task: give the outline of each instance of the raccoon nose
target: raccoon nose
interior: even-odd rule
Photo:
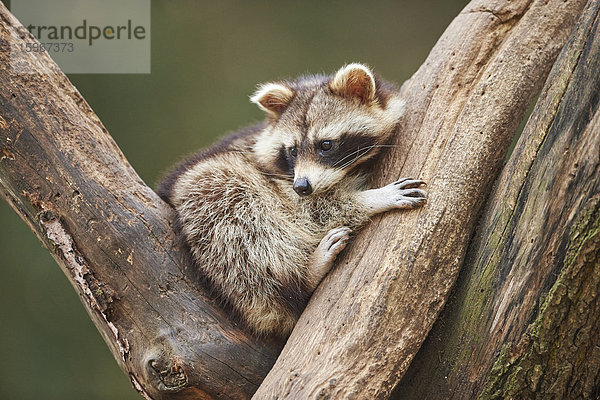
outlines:
[[[296,192],[298,194],[302,196],[307,196],[311,194],[313,190],[311,185],[309,181],[305,178],[298,178],[294,183],[293,188]]]

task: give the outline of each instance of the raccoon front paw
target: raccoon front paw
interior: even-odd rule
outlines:
[[[311,264],[309,268],[309,283],[313,291],[314,289],[323,277],[330,269],[337,256],[346,246],[350,237],[351,229],[344,226],[330,230],[320,242],[312,256],[311,260]]]
[[[409,209],[418,207],[426,203],[426,192],[418,187],[425,185],[423,180],[417,180],[410,178],[404,178],[380,188],[367,190],[356,194],[357,203],[362,206],[367,214],[371,216],[394,209]]]
[[[397,181],[384,187],[389,190],[393,207],[393,208],[410,209],[418,207],[423,205],[427,202],[426,193],[425,191],[418,188],[427,184],[423,181],[410,178],[402,178]]]
[[[317,251],[321,250],[320,251],[325,259],[331,262],[333,262],[338,254],[346,247],[351,232],[350,228],[344,226],[330,230],[326,235],[321,241],[318,247]]]

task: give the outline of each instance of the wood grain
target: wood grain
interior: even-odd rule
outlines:
[[[600,316],[597,296],[600,267],[598,237],[598,194],[600,190],[600,40],[600,1],[590,1],[577,28],[554,66],[535,108],[511,157],[498,180],[470,249],[455,293],[398,389],[398,399],[472,399],[483,393],[484,398],[597,398],[600,357],[596,352],[600,343],[596,324]],[[437,388],[436,394],[426,390],[424,382]]]
[[[470,3],[450,25],[418,72],[402,88],[407,101],[407,114],[396,142],[398,146],[389,156],[375,184],[389,182],[401,176],[415,176],[428,182],[429,200],[425,208],[408,213],[388,214],[374,220],[370,227],[354,242],[336,270],[327,277],[313,296],[275,365],[255,395],[254,399],[347,398],[367,399],[387,398],[420,347],[442,307],[455,280],[479,211],[500,168],[508,147],[527,107],[540,89],[558,53],[566,41],[585,3],[581,1],[475,1]]]
[[[0,193],[29,225],[52,254],[71,282],[122,369],[128,374],[135,388],[147,398],[211,398],[242,399],[250,397],[270,368],[281,347],[280,343],[260,341],[249,336],[232,323],[214,302],[187,279],[185,257],[175,244],[172,226],[172,211],[136,174],[92,110],[66,77],[46,54],[20,51],[20,44],[35,40],[0,3]]]

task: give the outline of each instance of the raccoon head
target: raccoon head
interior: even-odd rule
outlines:
[[[253,151],[260,164],[274,175],[293,182],[293,189],[301,196],[322,193],[331,189],[346,176],[363,172],[365,162],[373,158],[386,143],[395,130],[398,122],[404,111],[404,105],[395,86],[376,77],[366,65],[354,63],[343,67],[331,76],[306,76],[293,81],[285,81],[263,84],[251,98],[267,114],[267,125],[254,144]]]

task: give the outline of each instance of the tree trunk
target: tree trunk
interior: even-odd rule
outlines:
[[[483,0],[471,2],[448,28],[420,70],[402,87],[408,109],[394,148],[385,158],[386,168],[374,178],[374,184],[387,183],[400,176],[413,175],[429,182],[429,204],[421,210],[378,217],[357,238],[316,292],[275,365],[262,384],[254,398],[386,398],[407,369],[446,300],[464,256],[477,217],[525,110],[534,98],[584,6],[585,1],[497,1],[490,5]],[[35,41],[3,6],[0,7],[0,58],[0,192],[50,250],[74,286],[123,370],[129,375],[135,388],[147,398],[248,398],[255,392],[280,352],[282,343],[254,339],[238,329],[206,294],[189,280],[185,257],[174,241],[171,210],[140,180],[85,101],[46,54],[19,52],[21,43]],[[499,369],[498,380],[488,380],[489,393],[498,393],[503,378],[515,375],[507,368]],[[33,74],[15,74],[11,62],[30,69]],[[513,189],[500,183],[496,192]],[[524,149],[521,163],[532,156]],[[582,248],[592,243],[582,239]],[[489,287],[502,283],[497,278]]]
[[[407,102],[408,113],[396,142],[397,147],[387,160],[386,172],[379,174],[375,183],[382,184],[401,176],[417,176],[429,183],[429,198],[427,206],[416,212],[386,215],[377,219],[360,237],[316,291],[279,358],[255,395],[256,399],[355,398],[362,399],[387,398],[424,340],[445,301],[460,266],[480,208],[501,165],[509,145],[527,107],[538,93],[556,56],[567,37],[585,2],[540,1],[484,2],[474,1],[451,24],[420,69],[402,88]],[[435,386],[428,386],[436,397]]]
[[[25,52],[23,43],[36,40],[0,3],[0,193],[29,225],[52,254],[76,289],[88,312],[120,365],[138,391],[147,398],[250,398],[278,356],[282,344],[254,339],[230,321],[215,303],[186,277],[184,254],[176,247],[172,228],[173,212],[136,174],[90,107],[46,53]],[[12,66],[18,64],[19,70],[32,73],[16,73]]]
[[[470,399],[478,397],[486,399],[527,398],[552,399],[592,399],[600,397],[600,298],[600,151],[600,1],[590,1],[576,30],[557,61],[517,146],[497,183],[467,256],[454,294],[395,393],[402,399]],[[434,394],[428,387],[437,387]]]

